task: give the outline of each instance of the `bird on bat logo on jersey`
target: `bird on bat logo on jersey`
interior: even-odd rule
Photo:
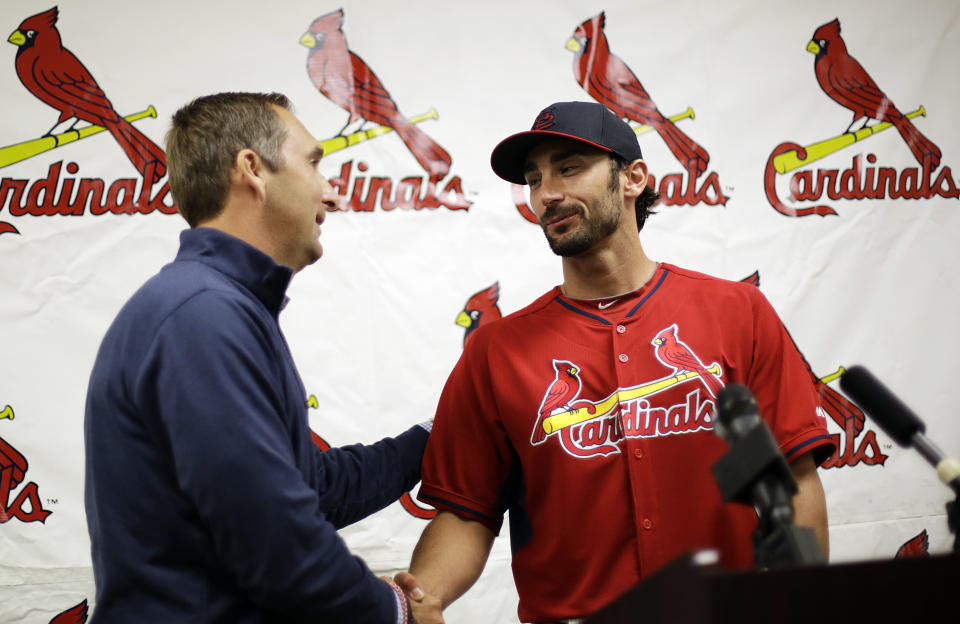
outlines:
[[[347,121],[335,137],[322,143],[326,155],[394,131],[415,161],[426,172],[426,176],[406,176],[397,182],[386,176],[359,176],[370,168],[366,162],[350,160],[342,164],[339,175],[329,180],[343,200],[339,209],[357,212],[371,212],[378,208],[385,211],[435,209],[442,206],[451,210],[469,209],[470,203],[463,194],[461,177],[453,175],[441,188],[441,183],[450,171],[452,160],[447,151],[423,131],[418,124],[429,119],[439,118],[435,110],[410,118],[404,116],[382,82],[365,61],[348,48],[343,28],[345,11],[338,9],[315,19],[298,42],[308,48],[307,72],[317,91],[349,113]],[[377,124],[372,128],[347,132],[347,128],[356,122]]]
[[[816,29],[805,49],[814,55],[813,69],[817,83],[828,97],[852,113],[852,119],[847,128],[837,135],[803,146],[793,142],[783,142],[769,156],[764,174],[764,188],[769,204],[780,213],[791,217],[837,215],[836,209],[827,205],[795,205],[801,202],[820,202],[825,194],[830,200],[903,199],[960,198],[960,193],[949,166],[938,169],[941,163],[941,149],[914,125],[914,121],[928,113],[922,104],[907,112],[902,112],[870,76],[860,62],[851,55],[843,38],[839,19],[834,19]],[[811,169],[808,165],[869,138],[876,148],[892,157],[906,157],[907,150],[920,167],[877,166],[878,158],[875,153],[855,154],[845,169]],[[778,178],[796,170],[789,179],[789,192],[778,188]],[[884,133],[882,139],[872,139],[892,127],[900,134]],[[861,118],[864,123],[854,130],[854,126]]]
[[[680,340],[678,326],[674,324],[657,332],[651,340],[655,359],[671,372],[662,377],[632,386],[618,388],[604,398],[596,401],[581,398],[582,376],[590,374],[571,360],[553,359],[554,377],[544,393],[531,436],[531,444],[535,446],[545,443],[555,434],[563,450],[575,458],[586,458],[620,453],[618,443],[625,438],[652,437],[687,434],[713,428],[712,419],[716,395],[723,386],[721,365],[716,361],[706,365],[689,346]],[[681,402],[666,406],[656,405],[651,401],[653,397],[681,384],[688,390]]]
[[[109,141],[100,140],[108,151],[119,148],[139,175],[108,182],[100,178],[77,178],[80,167],[76,161],[65,164],[63,159],[49,165],[45,177],[31,178],[4,177],[0,182],[0,213],[5,209],[12,217],[33,216],[73,216],[113,214],[146,214],[156,211],[167,214],[176,214],[176,207],[165,202],[169,192],[168,184],[158,185],[166,173],[165,152],[131,123],[157,114],[153,106],[126,116],[120,115],[86,66],[63,44],[57,25],[59,14],[57,6],[24,19],[6,41],[18,47],[14,64],[16,77],[33,96],[60,113],[53,126],[37,138],[0,147],[0,169],[22,162],[49,151],[104,132],[112,136],[116,145],[109,149]],[[0,220],[0,235],[7,233],[20,234],[19,229],[12,223]]]

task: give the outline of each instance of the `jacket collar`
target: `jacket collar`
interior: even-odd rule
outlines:
[[[245,287],[276,317],[286,304],[287,300],[285,293],[294,272],[290,267],[277,264],[270,256],[244,241],[217,229],[199,227],[185,230],[180,234],[180,248],[176,257],[176,261],[196,261],[207,265],[224,274]]]

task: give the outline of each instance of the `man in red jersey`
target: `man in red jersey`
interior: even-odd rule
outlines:
[[[419,498],[440,510],[423,534],[411,561],[411,572],[448,606],[477,580],[507,510],[521,622],[558,622],[585,618],[682,553],[701,548],[717,549],[721,564],[735,569],[753,565],[752,534],[758,522],[753,509],[723,502],[710,468],[728,447],[711,429],[717,391],[726,383],[742,383],[754,392],[760,411],[789,462],[800,489],[793,500],[797,525],[812,527],[827,551],[826,503],[816,467],[833,450],[805,364],[771,306],[754,286],[715,278],[649,259],[637,235],[659,194],[648,187],[648,171],[632,128],[599,103],[565,102],[542,110],[530,131],[508,137],[493,150],[491,165],[500,178],[530,187],[530,200],[552,250],[562,258],[563,283],[521,310],[476,331],[443,390],[424,460]]]

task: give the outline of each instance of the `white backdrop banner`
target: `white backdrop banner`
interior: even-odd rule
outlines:
[[[87,379],[100,340],[117,311],[138,286],[173,258],[185,222],[177,215],[163,172],[142,162],[101,123],[109,108],[126,117],[159,151],[173,111],[197,95],[223,91],[283,91],[310,132],[325,141],[324,171],[342,196],[342,209],[329,215],[323,229],[324,258],[295,277],[281,321],[311,398],[310,422],[320,446],[373,441],[428,418],[471,328],[513,312],[561,280],[560,267],[534,224],[524,189],[502,182],[489,169],[489,152],[502,137],[528,128],[542,107],[559,100],[602,101],[634,125],[663,201],[640,235],[649,256],[723,278],[754,280],[779,312],[815,376],[838,452],[819,471],[827,493],[833,562],[939,554],[953,547],[944,512],[951,493],[913,450],[902,449],[838,392],[838,375],[851,364],[864,363],[925,420],[928,435],[950,455],[960,455],[960,427],[948,381],[960,349],[955,309],[960,291],[959,203],[960,129],[951,116],[960,106],[955,64],[960,56],[960,6],[954,0],[809,2],[594,2],[304,1],[139,2],[64,0],[57,9],[39,0],[15,0],[0,4],[0,24],[10,36],[0,53],[4,105],[0,137],[0,622],[46,623],[67,611],[80,622],[95,605],[83,500],[83,411]],[[415,501],[415,494],[342,532],[350,546],[380,573],[404,568],[432,510]],[[518,621],[505,534],[478,585],[446,613],[450,622]],[[346,49],[382,83],[393,103],[353,120],[330,82],[324,57]],[[104,93],[57,101],[44,91],[44,81],[88,74]],[[640,88],[612,93],[589,78],[616,66]],[[843,49],[857,62],[830,69],[814,62],[823,48]],[[878,90],[857,100],[843,81],[874,81]],[[870,96],[896,105],[878,118]],[[414,142],[403,116],[430,140]]]

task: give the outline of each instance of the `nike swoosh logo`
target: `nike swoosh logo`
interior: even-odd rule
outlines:
[[[608,308],[614,304],[619,300],[614,300],[604,304],[605,303],[600,303],[598,304],[598,308],[602,310]]]

